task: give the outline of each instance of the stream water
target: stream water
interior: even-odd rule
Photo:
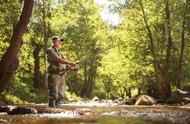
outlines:
[[[0,124],[180,124],[179,123],[189,124],[190,121],[186,121],[189,117],[190,112],[189,109],[181,110],[178,111],[176,108],[170,107],[172,108],[160,107],[136,107],[132,106],[128,107],[124,106],[107,106],[109,105],[101,106],[97,106],[91,105],[85,106],[81,104],[80,106],[76,106],[71,104],[69,105],[64,105],[63,107],[66,112],[58,113],[33,114],[23,115],[9,115],[5,113],[0,113]],[[87,111],[83,113],[85,114],[79,114],[80,111]],[[163,119],[165,118],[170,118],[171,121],[168,121],[168,119]],[[183,116],[187,114],[187,117]],[[90,111],[89,113],[87,112]]]
[[[160,122],[153,122],[151,121],[134,118],[126,118],[111,116],[81,116],[67,115],[64,113],[60,113],[56,114],[49,114],[31,115],[11,115],[13,116],[7,115],[0,115],[0,124],[161,124]],[[162,124],[166,124],[164,123],[166,122],[162,123]]]

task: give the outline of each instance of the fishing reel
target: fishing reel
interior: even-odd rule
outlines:
[[[76,64],[78,64],[74,67],[73,71],[75,71],[79,70],[79,66],[78,63],[79,65],[78,61]]]
[[[72,71],[76,71],[79,70],[79,65],[78,64],[80,63],[76,62],[76,66],[70,67],[71,72]]]

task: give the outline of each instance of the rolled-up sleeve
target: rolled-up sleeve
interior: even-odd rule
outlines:
[[[48,59],[56,61],[54,60],[57,60],[59,58],[60,58],[53,50],[49,49],[46,51],[46,52]]]

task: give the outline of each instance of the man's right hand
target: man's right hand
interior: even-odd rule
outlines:
[[[78,70],[78,66],[77,65],[75,66],[71,66],[70,65],[69,70],[73,71],[77,71]]]
[[[71,61],[69,65],[73,67],[77,66],[76,65],[76,63],[72,62]]]

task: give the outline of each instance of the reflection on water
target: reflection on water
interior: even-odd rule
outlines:
[[[0,115],[0,124],[159,124],[161,123],[143,120],[135,118],[124,118],[112,116],[83,116],[71,115],[63,113],[58,113],[60,114],[48,114],[30,115],[16,115],[12,116],[8,115]]]

